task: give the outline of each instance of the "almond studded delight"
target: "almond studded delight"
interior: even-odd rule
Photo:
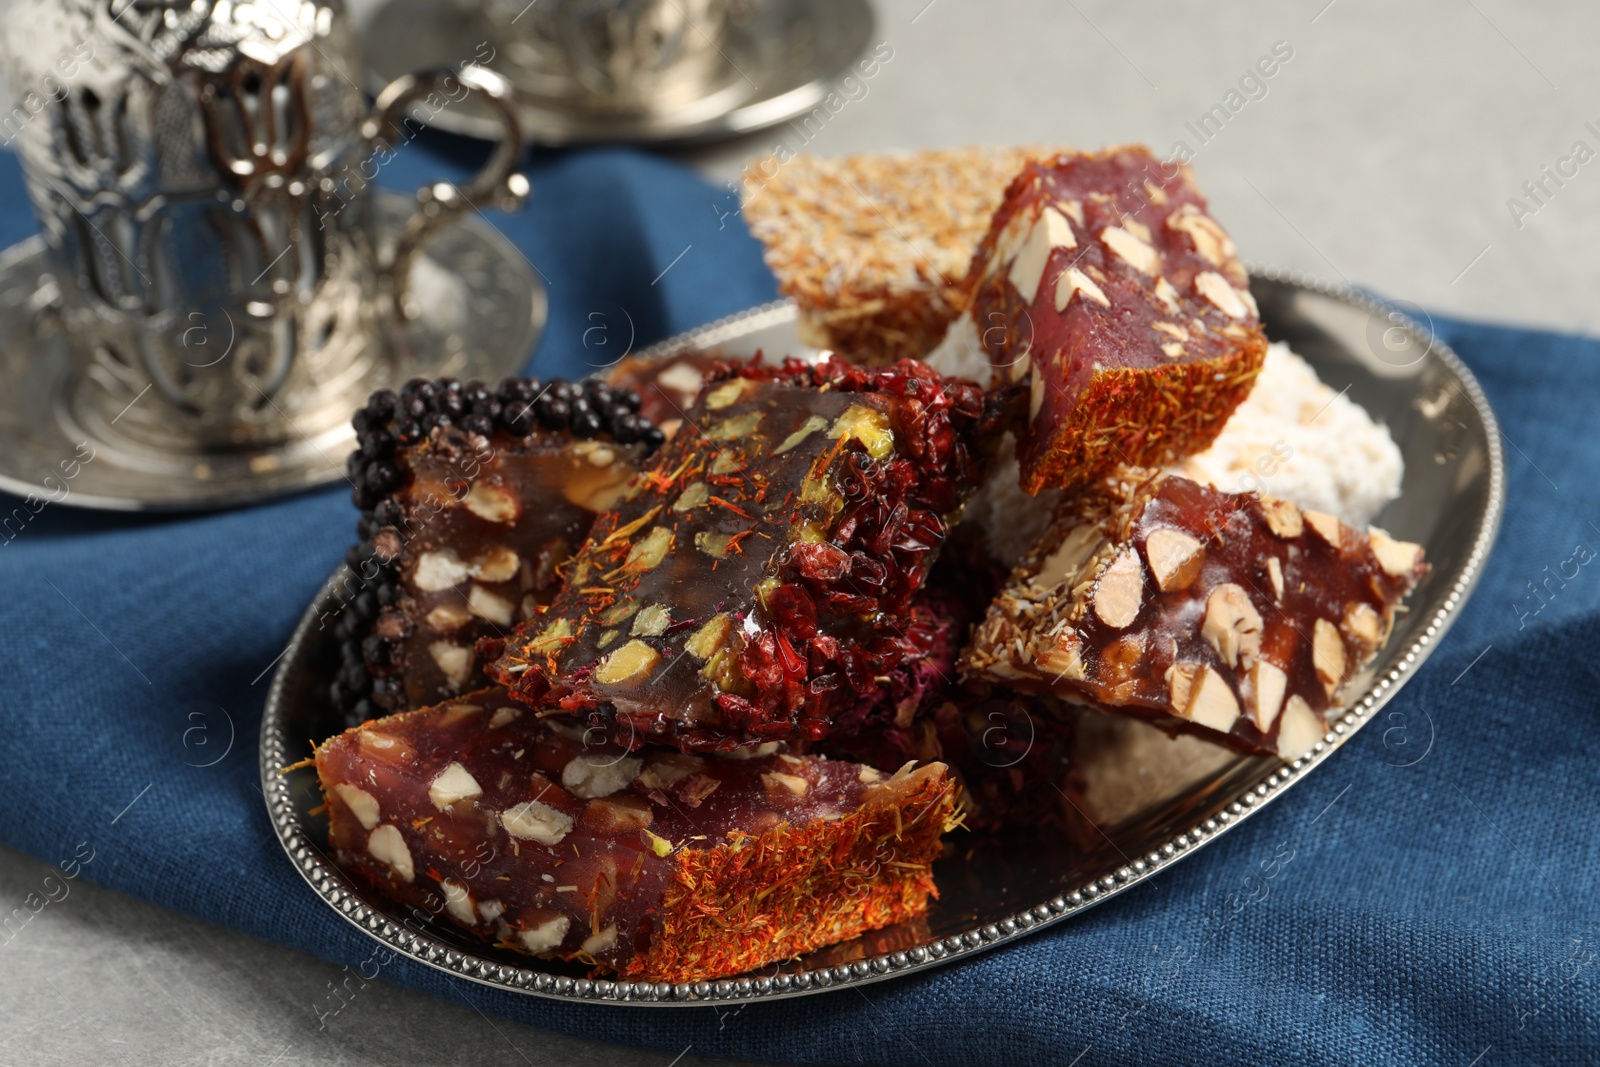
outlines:
[[[1041,148],[971,148],[900,153],[878,153],[836,158],[801,156],[780,164],[772,177],[745,181],[742,212],[753,234],[765,245],[767,261],[784,293],[798,304],[802,340],[864,363],[881,366],[902,358],[920,358],[935,346],[963,307],[968,266],[1007,185],[1029,159],[1048,157],[1052,150]]]
[[[1154,477],[1135,470],[1068,501],[1051,532],[1013,576],[974,635],[964,666],[968,673],[1015,687],[1221,735],[1237,746],[1293,759],[1308,752],[1325,734],[1341,688],[1388,638],[1396,605],[1426,572],[1420,546],[1392,539],[1380,530],[1356,531],[1331,515],[1255,494],[1226,494],[1180,477]]]
[[[1207,446],[1250,389],[1267,351],[1256,308],[1232,241],[1212,217],[1184,167],[1169,167],[1140,146],[1087,155],[1063,155],[1026,165],[1009,189],[972,264],[970,325],[998,383],[1014,382],[1028,390],[1027,418],[1017,451],[1024,491],[1081,485],[1121,464],[1162,467]]]
[[[509,379],[497,389],[447,379],[409,382],[400,393],[379,392],[355,418],[359,444],[349,469],[362,515],[358,528],[362,541],[348,553],[351,597],[335,622],[344,662],[334,686],[334,701],[356,722],[389,712],[423,706],[486,684],[474,645],[482,637],[507,634],[555,594],[555,569],[581,544],[598,512],[610,506],[662,434],[637,414],[638,396],[597,383]]]
[[[629,980],[684,983],[737,974],[924,914],[933,888],[931,869],[942,835],[956,820],[954,789],[939,763],[889,774],[843,761],[775,754],[739,759],[584,744],[582,728],[536,714],[496,689],[438,706],[381,720],[344,732],[319,747],[314,761],[327,803],[331,840],[342,866],[389,897],[504,947],[548,958],[579,961]]]
[[[690,749],[716,749],[775,739],[815,740],[825,735],[835,717],[879,690],[879,680],[917,652],[908,639],[910,606],[947,534],[948,523],[981,475],[980,430],[991,421],[981,389],[969,382],[943,378],[912,360],[875,372],[831,360],[811,368],[793,360],[776,369],[747,364],[710,383],[680,430],[616,509],[602,518],[566,571],[566,585],[548,610],[517,630],[492,672],[526,702],[607,719],[624,743],[664,742]]]

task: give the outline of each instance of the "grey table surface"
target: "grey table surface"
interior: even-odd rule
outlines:
[[[1043,142],[1090,146],[1144,140],[1165,156],[1183,141],[1201,183],[1247,258],[1372,288],[1431,310],[1595,333],[1600,315],[1592,290],[1600,275],[1600,162],[1600,68],[1590,57],[1600,29],[1600,8],[1583,0],[1517,6],[1509,0],[1287,0],[1221,5],[1197,2],[1117,3],[1105,0],[879,0],[879,35],[893,57],[826,119],[677,153],[718,181],[730,180],[748,157],[780,147],[825,153],[974,143]],[[401,989],[373,982],[323,1028],[317,1014],[340,970],[330,964],[78,881],[68,901],[43,913],[0,952],[0,1064],[479,1064],[701,1064],[694,1049],[674,1058],[547,1034]],[[1293,52],[1269,81],[1242,87],[1239,106],[1203,140],[1193,130],[1273,47]],[[39,884],[46,866],[0,847],[0,900],[19,901]],[[374,0],[351,0],[358,19],[372,12]]]

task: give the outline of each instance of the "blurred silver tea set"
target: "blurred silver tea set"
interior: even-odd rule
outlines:
[[[351,413],[372,390],[419,376],[495,379],[521,371],[543,328],[546,295],[529,261],[477,212],[518,209],[531,190],[516,168],[526,143],[677,142],[743,132],[811,109],[866,45],[873,22],[864,0],[396,0],[373,12],[362,42],[339,0],[5,0],[0,6],[0,48],[11,93],[0,140],[17,152],[40,233],[0,253],[0,485],[34,511],[45,502],[129,510],[224,507],[342,479]],[[423,124],[497,142],[480,172],[467,183],[432,182],[409,198],[376,187],[377,175]],[[53,491],[69,461],[74,473],[67,492]]]

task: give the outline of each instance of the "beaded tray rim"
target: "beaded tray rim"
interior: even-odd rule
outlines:
[[[755,999],[775,1000],[868,983],[922,970],[1006,944],[1087,910],[1181,861],[1267,805],[1331,755],[1382,708],[1435,649],[1477,583],[1500,526],[1504,505],[1504,463],[1496,420],[1478,381],[1456,354],[1432,333],[1392,306],[1353,289],[1332,285],[1299,272],[1252,266],[1252,278],[1302,289],[1400,324],[1414,339],[1427,344],[1426,358],[1437,358],[1458,384],[1479,419],[1489,459],[1487,496],[1470,550],[1446,591],[1440,589],[1430,603],[1439,605],[1388,670],[1377,676],[1310,752],[1235,795],[1227,806],[1104,877],[1092,880],[1001,919],[931,943],[838,966],[773,977],[744,977],[697,983],[653,983],[581,979],[545,972],[535,958],[520,967],[463,951],[423,931],[412,929],[370,904],[302,829],[288,777],[278,772],[292,761],[286,722],[290,685],[317,631],[318,619],[346,576],[343,566],[330,577],[298,624],[275,673],[264,711],[260,739],[261,785],[270,820],[289,859],[320,899],[346,920],[393,951],[438,970],[493,988],[564,1001],[657,1006],[694,1006]],[[732,315],[643,349],[640,356],[661,358],[685,349],[726,343],[795,319],[795,305],[784,299]]]

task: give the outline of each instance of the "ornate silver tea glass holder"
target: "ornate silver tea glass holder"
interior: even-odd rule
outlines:
[[[372,389],[415,375],[499,376],[521,368],[544,316],[544,295],[524,258],[468,212],[477,207],[516,208],[528,194],[527,180],[512,170],[523,145],[509,82],[479,67],[400,78],[384,89],[370,114],[354,79],[360,56],[338,0],[15,0],[5,12],[0,40],[17,105],[8,118],[42,234],[0,255],[0,485],[33,501],[116,508],[209,507],[252,500],[341,478],[351,436],[348,417]],[[422,101],[457,102],[475,95],[500,128],[500,144],[481,173],[464,187],[440,181],[419,191],[413,204],[377,193],[374,183]],[[494,275],[488,285],[465,282],[472,273]]]

